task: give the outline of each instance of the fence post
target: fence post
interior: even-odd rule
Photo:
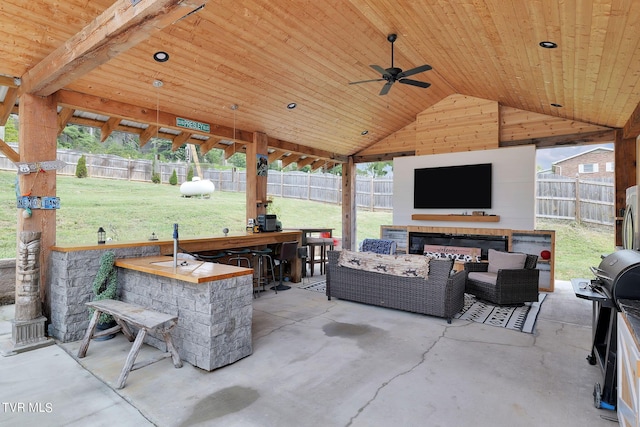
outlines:
[[[575,184],[575,192],[576,196],[575,209],[575,218],[577,223],[580,224],[581,222],[581,218],[580,197],[580,184],[579,177],[576,177]]]
[[[373,176],[371,176],[370,179],[370,211],[373,212],[374,210],[374,195],[375,193]]]

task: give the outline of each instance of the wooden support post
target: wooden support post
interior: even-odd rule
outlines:
[[[57,112],[57,105],[54,96],[42,97],[29,94],[23,94],[20,99],[19,112],[20,119],[19,138],[20,148],[19,153],[21,162],[37,162],[55,160],[57,155],[57,135],[58,131]],[[55,245],[56,239],[56,209],[32,209],[32,216],[26,218],[19,211],[17,223],[17,231],[18,237],[22,231],[36,231],[41,232],[40,277],[40,296],[44,306],[44,316],[50,318],[49,284],[47,278],[48,261],[51,247]],[[19,175],[20,193],[35,196],[56,197],[56,170],[49,170],[44,172]]]
[[[638,173],[636,166],[637,153],[636,138],[623,139],[622,130],[617,130],[614,144],[615,166],[615,204],[614,208],[615,224],[615,246],[623,246],[622,237],[622,221],[624,210],[626,207],[626,189],[634,185],[638,182],[636,174]]]
[[[267,187],[267,175],[262,175],[258,176],[258,160],[259,156],[268,156],[268,139],[266,134],[258,132],[254,132],[254,142],[246,145],[246,218],[257,218],[258,215],[266,213]]]
[[[343,249],[354,250],[356,246],[357,240],[356,213],[356,202],[355,198],[356,194],[356,169],[353,157],[349,157],[349,162],[344,164],[342,168],[343,173],[342,176],[342,245]]]

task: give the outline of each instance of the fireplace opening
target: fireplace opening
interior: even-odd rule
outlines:
[[[481,260],[488,260],[488,250],[493,249],[501,251],[508,251],[508,236],[481,235],[463,234],[431,233],[409,232],[409,254],[424,254],[424,245],[433,245],[481,248]]]

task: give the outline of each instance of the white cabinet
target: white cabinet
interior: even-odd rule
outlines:
[[[631,426],[640,426],[639,418],[640,398],[638,394],[640,387],[640,379],[638,375],[638,370],[640,362],[640,352],[637,344],[635,340],[635,335],[631,330],[627,322],[625,313],[618,313],[617,338],[617,409],[619,424],[626,427]]]

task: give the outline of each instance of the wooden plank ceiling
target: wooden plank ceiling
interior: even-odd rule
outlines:
[[[282,0],[275,2],[240,0],[3,0],[0,4],[0,98],[0,120],[4,123],[24,92],[58,96],[60,130],[67,123],[91,124],[102,128],[103,136],[117,129],[141,134],[141,145],[156,134],[173,140],[175,148],[186,142],[202,145],[203,149],[222,148],[229,156],[252,140],[255,132],[264,132],[269,138],[270,160],[308,164],[315,168],[340,163],[403,129],[409,129],[420,114],[447,97],[456,94],[494,101],[504,107],[611,128],[622,128],[627,139],[640,133],[640,2],[592,0],[539,1],[469,0],[446,1],[328,0],[317,2]],[[387,95],[379,96],[384,81],[352,85],[348,82],[380,78],[370,65],[391,66],[389,33],[399,34],[394,46],[394,65],[405,70],[428,63],[434,69],[409,77],[432,84],[427,88],[395,83]],[[210,132],[184,130],[175,126],[177,116],[212,125]],[[160,50],[169,53],[169,61],[155,62],[152,55]],[[542,49],[537,43],[548,40],[559,44],[557,49]],[[156,79],[163,82],[162,87],[153,86]]]

